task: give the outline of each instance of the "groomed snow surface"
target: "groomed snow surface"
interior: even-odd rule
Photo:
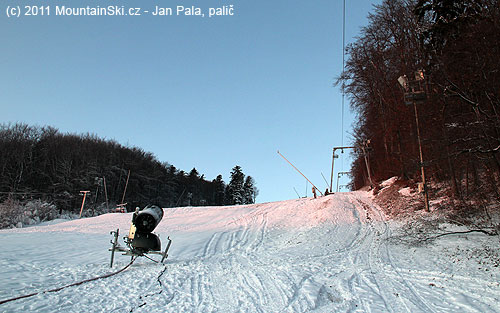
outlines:
[[[2,246],[0,262],[0,300],[37,292],[43,292],[35,296],[0,305],[0,312],[386,312],[500,312],[500,272],[498,267],[481,264],[481,258],[467,253],[479,247],[498,247],[498,238],[475,233],[459,236],[444,236],[429,245],[419,247],[409,246],[390,239],[397,230],[397,224],[386,220],[367,192],[337,193],[316,199],[302,199],[245,206],[223,207],[194,207],[166,209],[163,220],[155,231],[166,245],[168,235],[173,241],[166,265],[157,264],[140,257],[126,271],[111,277],[48,293],[44,291],[105,274],[120,269],[129,263],[130,257],[115,254],[115,268],[109,269],[111,230],[120,229],[120,243],[129,230],[131,214],[111,214],[41,226],[0,231]]]

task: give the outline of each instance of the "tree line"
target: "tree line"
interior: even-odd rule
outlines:
[[[369,184],[365,157],[369,162],[371,174],[374,180],[382,180],[396,175],[409,180],[420,180],[420,167],[424,166],[427,176],[435,181],[445,183],[456,199],[464,199],[474,195],[479,198],[484,194],[500,198],[500,75],[500,2],[496,0],[385,0],[368,16],[369,24],[363,28],[355,41],[346,48],[347,60],[345,70],[337,82],[350,98],[352,109],[358,114],[353,133],[355,149],[352,171],[352,186],[356,189]],[[419,130],[424,162],[420,162],[417,136]],[[362,148],[370,140],[370,148],[366,156]]]
[[[112,140],[105,140],[92,134],[77,135],[60,133],[55,127],[37,127],[19,123],[0,125],[0,203],[9,199],[15,199],[20,201],[38,199],[55,204],[59,209],[78,211],[83,198],[78,192],[86,190],[91,191],[86,200],[86,207],[102,207],[107,203],[110,209],[124,200],[129,210],[154,203],[163,207],[246,204],[254,203],[258,193],[254,179],[250,176],[245,176],[239,166],[234,166],[229,185],[225,183],[220,175],[212,181],[208,180],[194,168],[187,173],[166,162],[161,162],[151,153],[136,147],[126,147]]]

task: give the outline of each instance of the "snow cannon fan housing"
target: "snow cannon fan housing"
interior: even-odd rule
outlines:
[[[145,252],[150,251],[161,251],[161,244],[160,240],[157,235],[151,233],[161,221],[163,217],[163,211],[160,207],[153,205],[147,206],[141,210],[136,210],[132,218],[132,223],[135,228],[135,233],[131,242],[131,246],[134,248]]]
[[[136,228],[136,232],[143,233],[149,233],[153,231],[162,219],[164,214],[163,210],[159,207],[155,205],[150,205],[152,206],[147,206],[143,209],[134,213],[132,221]]]

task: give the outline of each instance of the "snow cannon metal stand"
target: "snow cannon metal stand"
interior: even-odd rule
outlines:
[[[124,241],[127,247],[120,246],[118,242],[119,230],[109,232],[115,237],[111,241],[112,246],[109,250],[111,253],[111,257],[110,268],[113,264],[115,251],[125,252],[122,254],[130,256],[133,259],[139,256],[143,256],[157,263],[159,262],[147,256],[147,254],[156,254],[162,256],[160,263],[162,263],[168,256],[168,251],[172,242],[169,236],[168,239],[168,243],[163,253],[161,250],[161,243],[159,237],[151,232],[153,231],[160,222],[163,217],[163,210],[157,206],[151,205],[141,209],[137,208],[133,215],[130,230],[128,236],[124,237]]]

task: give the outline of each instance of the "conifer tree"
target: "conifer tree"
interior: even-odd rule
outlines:
[[[236,165],[232,170],[231,174],[231,178],[229,183],[226,189],[226,204],[233,205],[244,204],[244,192],[243,188],[245,175],[244,175],[240,166]]]
[[[189,178],[190,179],[194,181],[200,178],[199,173],[196,169],[197,168],[193,168],[190,172],[188,176]]]
[[[251,204],[255,203],[256,191],[255,182],[252,176],[247,176],[243,187],[244,201],[245,204]]]
[[[222,175],[219,174],[213,182],[214,186],[214,203],[216,206],[220,206],[224,205],[225,200],[224,199],[226,186],[225,183],[222,178]]]

